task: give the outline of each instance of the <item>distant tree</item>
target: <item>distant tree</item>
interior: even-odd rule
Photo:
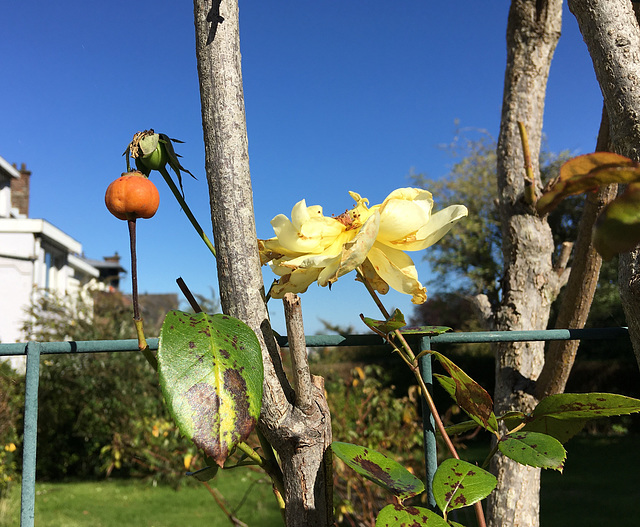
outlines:
[[[132,320],[132,314],[129,300],[120,292],[82,291],[73,297],[63,296],[42,290],[36,292],[32,301],[25,311],[26,316],[22,328],[25,338],[45,342],[49,341],[118,339],[135,338],[135,330]]]
[[[154,455],[148,441],[141,440],[141,434],[151,434],[151,423],[170,423],[154,372],[140,353],[83,354],[47,355],[42,362],[39,389],[38,450],[38,477],[51,479],[67,477],[95,477],[107,471],[111,461],[110,457],[116,445],[122,458],[117,463],[126,471],[139,467]],[[71,298],[40,292],[27,310],[28,316],[23,328],[26,336],[41,342],[68,340],[109,340],[135,337],[130,300],[121,293],[96,292]],[[159,327],[148,327],[149,334],[156,335]],[[164,464],[180,467],[175,461]],[[163,459],[169,458],[162,449]]]
[[[503,260],[501,223],[496,190],[496,140],[485,131],[478,131],[478,137],[471,138],[469,134],[459,134],[447,148],[455,162],[446,176],[438,179],[431,178],[423,174],[411,174],[413,183],[432,192],[438,209],[457,203],[464,203],[469,210],[468,220],[456,224],[450,233],[427,251],[425,257],[437,277],[430,282],[440,291],[456,292],[471,295],[485,294],[493,307],[499,302],[504,265]],[[574,240],[580,211],[578,198],[565,200],[549,217],[557,254],[561,251],[563,242]],[[556,176],[560,167],[570,156],[569,152],[553,153],[542,150],[540,158],[540,169],[543,182]]]

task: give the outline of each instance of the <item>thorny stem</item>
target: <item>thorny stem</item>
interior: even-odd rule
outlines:
[[[157,371],[158,367],[156,357],[150,349],[144,336],[143,321],[140,315],[140,311],[138,294],[137,271],[136,236],[136,219],[131,220],[127,220],[130,240],[131,266],[132,288],[133,318],[138,340],[138,346],[141,351],[150,365]]]
[[[375,328],[371,328],[383,337],[398,352],[401,357],[409,366],[418,382],[433,418],[436,425],[449,451],[454,458],[460,459],[455,447],[452,442],[440,417],[432,397],[420,373],[414,353],[399,330],[395,330],[392,335],[398,338],[402,346],[402,350],[395,345],[387,335],[375,330]],[[379,298],[376,292],[360,270],[357,268],[357,275],[359,279],[365,286],[384,317],[388,320],[389,314]],[[475,513],[479,527],[487,527],[481,502],[479,501],[474,504]]]
[[[167,184],[177,200],[196,231],[213,255],[216,258],[216,252],[212,243],[206,235],[191,211],[177,187],[165,167],[161,167],[159,170]]]

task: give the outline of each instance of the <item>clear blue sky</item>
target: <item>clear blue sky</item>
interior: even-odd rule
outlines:
[[[506,54],[505,33],[509,2],[428,2],[412,0],[401,2],[288,1],[240,2],[241,44],[251,166],[258,235],[264,238],[274,235],[269,222],[278,212],[288,214],[299,199],[323,206],[326,214],[342,212],[353,205],[347,191],[354,190],[378,204],[394,188],[407,186],[410,170],[438,177],[446,175],[451,160],[438,146],[452,141],[458,119],[461,127],[484,128],[497,138]],[[86,257],[97,258],[119,252],[129,268],[127,225],[109,215],[102,202],[106,186],[126,169],[122,153],[135,131],[151,128],[186,142],[178,148],[184,163],[199,179],[184,181],[187,200],[207,231],[210,227],[195,54],[192,4],[166,1],[68,2],[4,2],[0,10],[0,64],[3,79],[0,100],[0,155],[12,163],[25,163],[32,172],[31,217],[44,218],[83,243]],[[562,36],[551,71],[544,129],[551,151],[592,152],[601,113],[601,98],[589,57],[573,17],[566,9]],[[193,231],[158,174],[162,207],[154,219],[138,221],[140,292],[178,292],[175,279],[181,275],[194,292],[206,294],[217,286],[214,261]],[[377,317],[376,308],[350,275],[341,278],[332,291],[312,285],[302,300],[308,334],[322,330],[318,318],[359,327],[358,313]],[[408,297],[391,293],[384,299],[388,307],[400,307],[408,317],[413,309]],[[283,332],[283,319],[278,301],[271,306],[275,328]],[[414,254],[422,281],[429,280],[429,268]],[[130,291],[128,276],[122,288]],[[266,283],[273,278],[267,269]]]

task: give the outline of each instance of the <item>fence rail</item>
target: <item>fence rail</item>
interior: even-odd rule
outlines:
[[[21,527],[33,527],[35,519],[35,491],[38,403],[38,393],[41,355],[52,354],[133,352],[138,351],[138,342],[135,338],[125,340],[113,340],[54,342],[33,342],[0,344],[0,356],[26,356],[24,425],[23,444],[23,459],[21,493]],[[435,344],[453,344],[569,340],[607,340],[628,337],[628,329],[620,326],[615,328],[583,329],[579,330],[565,329],[529,331],[502,331],[445,333],[434,336],[414,336],[412,346],[419,340],[420,351],[430,349]],[[307,347],[321,347],[382,346],[386,345],[382,338],[376,335],[318,335],[306,337]],[[423,425],[424,431],[427,492],[430,504],[434,503],[430,483],[436,468],[436,452],[435,433],[432,420],[425,420]],[[432,383],[430,355],[421,356],[420,370],[426,385],[430,387]],[[159,338],[146,340],[151,350],[157,350]],[[279,337],[280,347],[287,347],[287,337]]]

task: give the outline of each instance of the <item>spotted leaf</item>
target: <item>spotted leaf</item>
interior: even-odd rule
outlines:
[[[462,460],[450,458],[441,463],[434,475],[433,482],[433,492],[436,503],[440,509],[446,515],[448,511],[468,506],[487,497],[493,490],[498,482],[495,476],[481,468]]]
[[[424,491],[424,483],[412,474],[403,466],[383,454],[371,449],[349,443],[333,442],[332,447],[333,453],[355,471],[380,486],[386,489],[403,501]]]
[[[442,376],[437,377],[440,383],[462,409],[473,419],[486,429],[492,432],[496,432],[498,427],[496,418],[493,409],[493,402],[491,397],[486,390],[470,377],[458,366],[442,354],[434,351],[429,351],[442,365],[450,376],[450,380]]]
[[[449,524],[438,514],[428,509],[422,507],[408,506],[401,504],[390,504],[383,508],[377,516],[375,527],[417,527],[421,526],[432,527],[449,527]]]
[[[498,443],[499,450],[506,456],[521,464],[546,469],[550,468],[562,472],[564,463],[566,456],[566,452],[560,441],[549,435],[536,432],[530,432],[522,430],[506,436],[501,439]]]
[[[616,394],[598,393],[587,393],[577,394],[566,393],[549,396],[542,400],[531,413],[534,418],[551,417],[558,419],[590,419],[623,415],[640,412],[640,400]]]
[[[221,467],[235,446],[246,439],[254,428],[260,413],[262,394],[263,370],[260,343],[251,329],[241,321],[225,315],[192,314],[171,310],[166,317],[161,330],[158,353],[158,370],[161,388],[170,411],[182,434],[189,438]]]

